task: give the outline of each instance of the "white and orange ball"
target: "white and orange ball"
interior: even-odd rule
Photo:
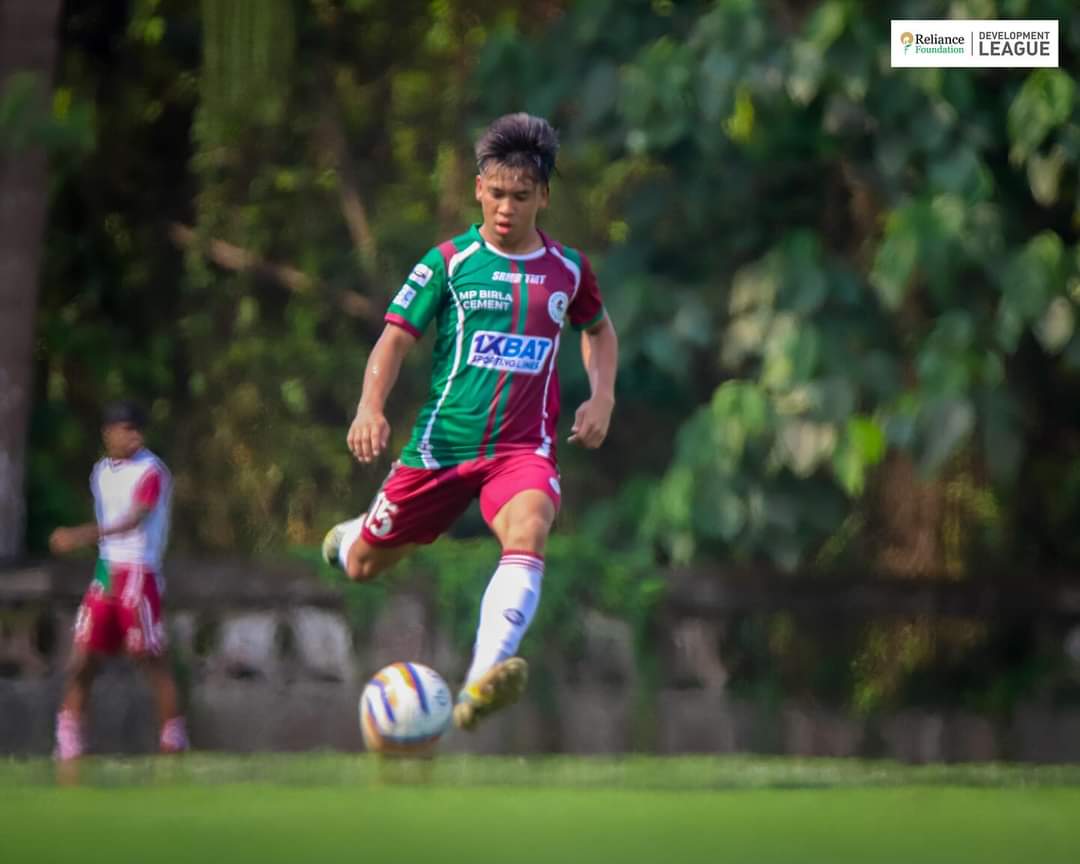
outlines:
[[[450,690],[443,678],[432,669],[419,663],[401,662],[387,666],[374,675],[362,693],[359,706],[360,725],[367,750],[386,755],[409,756],[430,756],[439,739],[449,726],[452,709]]]

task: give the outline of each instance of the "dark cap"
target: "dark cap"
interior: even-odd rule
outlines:
[[[118,400],[108,403],[104,408],[102,416],[102,425],[106,426],[117,423],[128,423],[140,430],[145,428],[147,421],[147,416],[141,405],[131,400]]]

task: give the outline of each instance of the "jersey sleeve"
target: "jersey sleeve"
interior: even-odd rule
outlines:
[[[568,317],[573,328],[579,331],[591,328],[603,319],[605,311],[597,280],[589,260],[585,255],[580,254],[580,280],[578,288],[568,309]]]
[[[162,474],[157,468],[149,468],[140,478],[136,486],[133,497],[133,506],[149,509],[153,509],[160,499],[162,490]]]
[[[446,270],[442,254],[438,248],[432,248],[414,267],[393,299],[385,316],[386,322],[403,328],[419,338],[436,314],[446,295],[447,285]]]

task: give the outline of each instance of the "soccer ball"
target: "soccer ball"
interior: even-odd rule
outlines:
[[[400,662],[381,669],[367,684],[360,698],[359,709],[360,725],[367,750],[385,755],[406,756],[428,756],[432,754],[439,738],[446,731],[451,718],[452,702],[449,688],[441,676],[431,668],[418,663]]]

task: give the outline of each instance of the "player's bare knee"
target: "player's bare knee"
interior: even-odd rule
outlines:
[[[515,549],[522,549],[537,553],[542,553],[544,549],[550,528],[548,521],[540,517],[530,517],[515,526],[510,533],[508,546]]]

